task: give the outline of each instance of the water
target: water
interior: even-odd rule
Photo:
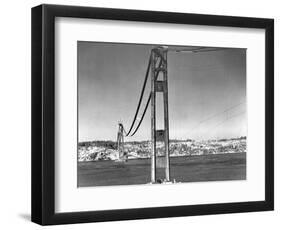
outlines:
[[[171,180],[175,179],[178,182],[188,182],[211,181],[236,180],[246,180],[246,153],[227,153],[229,154],[206,155],[200,156],[178,157],[170,158],[170,166]],[[78,162],[78,187],[93,186],[121,185],[144,184],[149,183],[151,172],[150,159],[134,159],[124,163],[111,161],[85,162]],[[165,175],[164,168],[157,168],[156,179],[164,179]]]

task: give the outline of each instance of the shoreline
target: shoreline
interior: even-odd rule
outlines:
[[[210,154],[192,155],[174,155],[169,157],[172,158],[183,158],[196,157],[207,156],[216,155],[214,156],[222,155],[239,154],[245,154],[248,152],[231,152],[233,153],[223,152],[225,153]],[[117,162],[119,161],[109,159],[103,160],[84,161],[78,161],[77,159],[77,163],[97,162],[108,162],[123,163],[123,164],[129,161],[136,160],[143,160],[150,159],[150,157],[143,157],[139,158],[131,158],[126,160],[128,161],[123,161]],[[166,156],[162,155],[161,156],[157,156],[157,158],[163,158]]]

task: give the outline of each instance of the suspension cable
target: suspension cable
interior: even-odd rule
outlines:
[[[143,97],[144,92],[148,77],[151,64],[151,55],[150,53],[149,62],[147,68],[145,77],[141,93],[138,104],[134,117],[134,118],[129,130],[126,134],[126,136],[128,136],[132,130],[136,120],[140,107]]]
[[[226,109],[220,112],[213,114],[206,118],[200,121],[194,126],[192,127],[188,133],[188,135],[192,134],[195,129],[200,126],[204,123],[208,122],[208,121],[213,119],[214,118],[230,111],[233,110],[241,105],[247,103],[244,101],[230,107],[229,107]]]
[[[134,136],[134,135],[138,130],[142,122],[147,110],[149,104],[151,99],[151,92],[150,94],[146,104],[145,108],[140,121],[137,126],[135,130],[130,136]]]
[[[145,108],[140,121],[139,122],[134,132],[129,136],[134,136],[134,135],[138,130],[142,122],[147,110],[149,104],[151,99],[151,92],[150,94],[147,101]],[[158,70],[155,77],[155,79],[156,81],[160,72],[159,70]],[[161,67],[162,63],[162,58],[159,63],[159,67]]]

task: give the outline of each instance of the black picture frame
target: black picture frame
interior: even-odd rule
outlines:
[[[238,17],[193,14],[131,10],[119,9],[84,7],[52,5],[40,5],[32,8],[32,206],[32,221],[42,225],[65,224],[89,222],[111,221],[150,218],[156,218],[216,214],[274,210],[274,205],[274,19]],[[265,29],[265,98],[265,120],[266,124],[265,131],[265,201],[259,201],[181,206],[146,208],[99,211],[63,213],[55,213],[55,45],[55,17],[62,17],[117,20],[144,22],[219,26]]]

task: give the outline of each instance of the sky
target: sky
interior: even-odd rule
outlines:
[[[210,52],[190,53],[184,52],[180,53],[174,52],[168,52],[168,90],[170,139],[197,139],[195,140],[239,137],[247,135],[246,86],[246,49],[223,49]],[[109,140],[116,141],[119,121],[123,123],[124,127],[128,131],[133,120],[140,95],[149,58],[150,51],[155,45],[126,44],[114,43],[102,43],[78,41],[78,141]],[[125,138],[125,141],[151,140],[150,105],[138,132],[132,137]],[[163,129],[163,100],[162,93],[157,93],[156,100],[156,129]],[[148,96],[150,92],[150,80],[149,78],[146,88],[142,105],[138,117],[140,118]]]

